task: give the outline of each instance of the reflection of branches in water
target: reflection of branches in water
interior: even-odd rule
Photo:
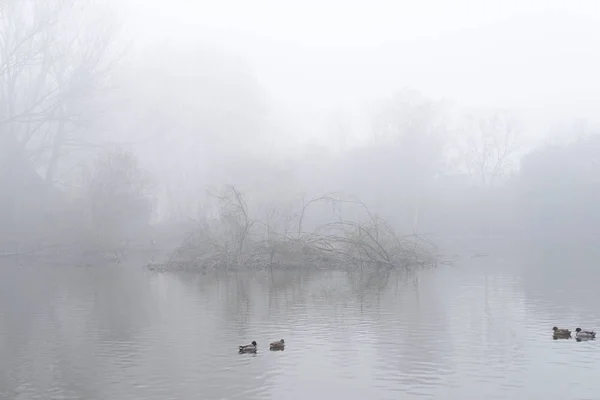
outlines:
[[[103,363],[81,363],[81,359],[92,360],[98,357],[97,350],[91,343],[115,343],[122,344],[133,343],[139,339],[140,332],[148,327],[151,318],[146,307],[154,300],[147,290],[146,281],[139,278],[139,271],[134,268],[108,268],[83,270],[76,268],[49,268],[45,266],[26,266],[22,268],[3,268],[3,282],[0,286],[0,301],[11,304],[3,315],[0,330],[4,346],[0,346],[0,356],[5,365],[25,366],[13,370],[8,382],[1,379],[0,398],[16,398],[23,395],[22,389],[19,396],[3,396],[16,382],[31,382],[30,392],[54,378],[57,385],[70,391],[79,398],[103,398],[98,381],[102,383]],[[132,345],[102,346],[102,353],[110,359],[118,358],[120,365],[127,369],[141,357],[139,346]],[[37,360],[39,366],[54,365],[53,371],[36,368],[32,371],[22,360]],[[80,365],[80,374],[72,373],[73,365]],[[38,374],[32,382],[32,372]],[[29,290],[17,290],[25,287]]]
[[[227,297],[227,309],[226,313],[232,315],[239,315],[240,332],[239,330],[240,335],[244,336],[251,314],[251,307],[252,303],[250,299],[250,291],[248,287],[248,283],[246,280],[236,279],[235,286],[236,291],[234,297],[229,293]],[[235,314],[230,312],[232,308],[236,310]]]
[[[216,306],[219,311],[220,322],[232,323],[239,328],[239,336],[245,336],[249,321],[252,319],[252,312],[253,298],[255,295],[254,275],[250,272],[245,275],[218,270],[201,275],[194,273],[183,272],[173,276],[185,289],[192,298],[199,298],[204,303],[216,298],[217,300]],[[159,273],[158,276],[164,276]]]
[[[388,268],[384,269],[380,268],[381,269],[369,270],[348,271],[347,277],[352,286],[353,291],[358,294],[361,295],[366,292],[374,292],[378,294],[382,293],[388,286],[392,270]]]
[[[244,196],[233,187],[228,187],[215,197],[220,207],[219,218],[201,220],[177,250],[172,253],[165,264],[151,266],[161,270],[201,270],[245,267],[257,269],[279,267],[309,267],[339,269],[350,269],[372,267],[410,270],[414,268],[436,265],[436,246],[424,238],[416,235],[399,236],[390,224],[375,214],[360,200],[343,198],[332,193],[303,202],[301,211],[284,216],[279,213],[279,219],[284,219],[284,229],[278,229],[277,212],[270,208],[264,221],[252,219]],[[339,214],[335,220],[323,223],[310,232],[303,231],[308,208],[318,203],[329,203],[339,210],[342,204],[356,206],[366,217],[362,221],[344,219]],[[294,220],[298,230],[291,235],[290,225]]]

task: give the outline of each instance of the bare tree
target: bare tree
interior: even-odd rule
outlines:
[[[340,201],[339,194],[334,193],[330,193],[319,197],[313,198],[308,201],[303,197],[302,201],[302,205],[300,210],[297,216],[297,234],[296,238],[299,242],[303,236],[304,221],[308,208],[312,205],[325,202],[331,204],[334,208],[339,207]]]
[[[330,194],[303,201],[301,210],[286,217],[270,210],[265,221],[249,219],[246,202],[241,194],[233,187],[227,187],[218,197],[221,208],[220,218],[209,223],[203,221],[190,234],[183,244],[169,258],[166,264],[150,266],[154,268],[169,269],[203,269],[238,267],[260,268],[277,266],[292,267],[320,267],[327,268],[376,267],[409,269],[414,266],[435,265],[435,246],[425,240],[412,235],[400,237],[390,225],[368,209],[360,200],[344,198]],[[310,206],[321,202],[353,206],[362,211],[363,219],[343,219],[340,213],[334,221],[321,224],[309,232],[291,232],[292,221],[300,221],[305,217]],[[283,220],[283,231],[276,230],[276,220]],[[235,246],[231,249],[232,241]]]
[[[446,145],[447,128],[444,102],[431,100],[412,90],[404,90],[399,92],[382,106],[375,120],[374,135],[377,142],[385,143],[385,150],[377,150],[377,158],[386,153],[389,159],[385,169],[394,171],[394,179],[396,184],[401,184],[409,193],[403,193],[404,201],[410,198],[412,213],[412,228],[414,233],[418,233],[422,201],[426,194],[429,184],[442,167]]]
[[[254,223],[249,214],[248,206],[244,197],[234,186],[227,186],[222,193],[214,195],[219,201],[221,210],[220,217],[229,227],[230,232],[234,238],[235,245],[234,252],[238,258],[245,249],[246,242],[250,234],[250,230]]]
[[[85,7],[75,0],[22,0],[3,3],[0,18],[0,135],[10,136],[15,145],[24,150],[36,169],[41,170],[48,183],[55,179],[58,163],[66,148],[77,148],[85,144],[81,134],[101,109],[96,101],[97,92],[105,85],[114,58],[109,52],[115,38],[116,28],[104,2],[100,1],[86,2]]]
[[[514,118],[507,112],[495,111],[486,115],[474,116],[467,116],[465,125],[461,130],[461,156],[464,167],[472,179],[484,185],[492,185],[498,182],[506,173],[514,161],[514,157],[519,148],[519,139],[520,131]]]
[[[151,183],[146,173],[138,165],[137,160],[131,152],[118,149],[101,154],[90,173],[86,182],[87,196],[91,220],[91,230],[94,234],[94,239],[107,246],[113,246],[124,240],[128,240],[141,234],[147,228],[152,210],[152,203],[150,197]]]

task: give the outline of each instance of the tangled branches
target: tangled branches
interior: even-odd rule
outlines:
[[[218,216],[198,222],[196,228],[191,231],[182,245],[173,252],[165,263],[152,268],[164,270],[200,270],[244,267],[251,268],[300,267],[334,268],[339,269],[378,267],[411,269],[417,267],[433,266],[436,262],[436,248],[432,243],[415,235],[399,236],[390,224],[375,214],[361,201],[354,199],[346,199],[336,194],[328,194],[303,203],[297,212],[290,210],[283,212],[277,208],[267,209],[264,220],[252,219],[245,197],[234,187],[230,186],[218,194],[213,196],[218,206]],[[306,231],[308,211],[319,204],[328,204],[333,206],[335,216],[321,216],[321,222],[315,224],[310,231]],[[363,216],[355,220],[343,219],[342,205]]]

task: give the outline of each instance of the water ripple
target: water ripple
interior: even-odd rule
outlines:
[[[600,362],[599,341],[552,340],[551,326],[587,327],[599,319],[593,306],[584,307],[588,296],[596,296],[582,277],[582,291],[569,291],[570,296],[559,301],[552,282],[542,285],[518,268],[477,267],[470,269],[442,268],[421,273],[416,281],[395,277],[367,276],[301,271],[203,276],[151,274],[134,269],[8,269],[0,283],[0,397],[19,399],[74,398],[99,399],[171,399],[194,398],[217,399],[298,399],[331,397],[392,399],[403,398],[594,398],[600,388],[594,366]],[[237,346],[255,340],[260,344],[258,354],[237,354]],[[284,338],[287,344],[285,351],[269,352],[268,342]],[[575,287],[576,277],[568,276],[569,288]]]

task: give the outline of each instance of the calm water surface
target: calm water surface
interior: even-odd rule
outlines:
[[[410,278],[393,273],[352,274],[309,271],[242,273],[218,276],[154,274],[135,266],[95,268],[2,267],[0,283],[0,399],[308,399],[313,398],[376,399],[423,398],[452,399],[600,399],[600,341],[551,340],[551,326],[600,328],[596,266],[579,251],[549,249],[527,256],[467,258],[453,266],[424,271]],[[257,355],[237,355],[237,346],[255,340],[260,344]],[[268,342],[284,338],[288,345],[284,352],[269,352]]]

